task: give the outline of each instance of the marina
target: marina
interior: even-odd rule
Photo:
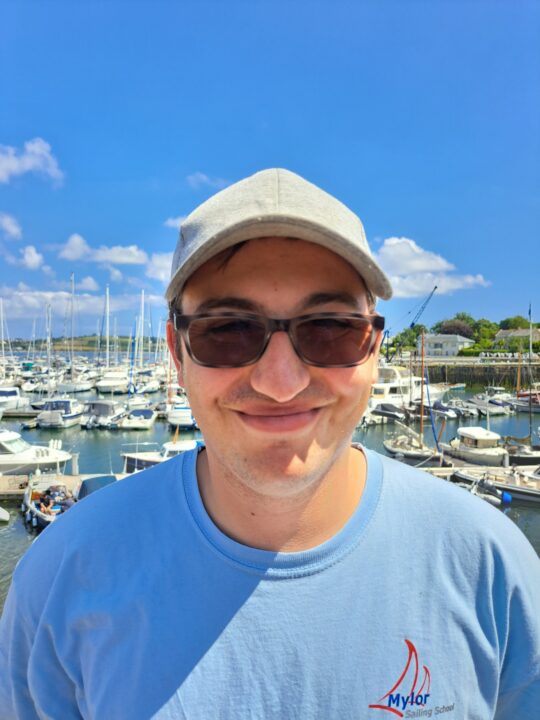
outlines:
[[[19,510],[29,480],[35,488],[60,485],[73,494],[84,480],[97,476],[118,479],[157,463],[204,442],[185,398],[177,395],[177,386],[168,387],[162,364],[156,377],[148,369],[143,379],[152,394],[118,392],[118,386],[110,386],[106,395],[99,394],[95,386],[100,374],[86,358],[81,362],[94,387],[58,396],[52,390],[50,399],[34,393],[9,392],[4,395],[13,406],[5,408],[0,427],[0,440],[15,446],[24,461],[9,464],[9,453],[4,449],[0,454],[5,469],[0,470],[0,503],[4,511],[4,520],[0,522],[0,606],[4,600],[14,566],[33,539],[39,513],[33,512],[29,525]],[[488,394],[481,398],[488,412],[475,412],[474,396],[483,395],[483,387],[453,387],[441,382],[429,396],[434,408],[419,407],[427,398],[426,385],[422,401],[422,381],[401,369],[386,369],[374,389],[366,417],[355,431],[354,440],[368,447],[421,467],[446,480],[453,480],[469,491],[500,507],[523,531],[540,555],[540,478],[536,453],[523,444],[511,446],[531,453],[531,462],[518,468],[512,462],[512,454],[504,449],[503,438],[530,438],[533,444],[540,444],[536,416],[531,427],[529,414],[522,412],[491,413]],[[65,373],[56,372],[58,383],[72,375],[69,366]],[[510,503],[501,501],[503,490],[513,496]],[[117,376],[123,384],[126,373],[120,371]],[[474,462],[475,453],[482,455],[479,462]],[[109,370],[107,376],[111,381],[115,371]],[[529,398],[519,398],[519,403],[529,402]],[[454,408],[456,412],[445,412],[445,408]],[[33,384],[31,376],[23,382]],[[488,447],[475,449],[474,444]]]

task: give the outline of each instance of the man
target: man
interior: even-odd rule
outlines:
[[[390,284],[371,255],[359,219],[333,197],[286,170],[266,170],[229,187],[197,208],[183,223],[167,295],[170,306],[169,345],[206,445],[100,491],[75,507],[43,534],[17,567],[1,630],[0,705],[4,718],[187,718],[194,720],[259,718],[340,720],[432,717],[513,720],[535,717],[540,699],[539,559],[517,528],[498,511],[455,487],[350,443],[353,431],[365,409],[375,375],[383,321],[375,312],[373,296],[390,297]]]

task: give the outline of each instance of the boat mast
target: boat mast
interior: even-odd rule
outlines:
[[[71,296],[70,311],[71,315],[70,319],[71,325],[71,344],[70,348],[71,358],[71,379],[74,383],[74,298],[75,288],[74,277],[74,273],[72,272],[70,277],[71,285]]]
[[[109,325],[109,286],[107,283],[106,288],[106,296],[105,311],[106,319],[105,317],[106,325],[106,368],[109,369],[110,362],[110,358],[109,333],[110,332]]]
[[[529,378],[529,408],[528,406],[529,414],[529,442],[532,446],[532,436],[533,432],[532,423],[532,396],[533,392],[532,369],[532,338],[533,334],[532,327],[532,312],[531,303],[529,303],[529,356],[528,360]]]
[[[424,419],[424,395],[425,373],[425,358],[424,337],[424,333],[422,330],[421,337],[421,386],[420,409],[420,439],[421,447],[423,447]]]

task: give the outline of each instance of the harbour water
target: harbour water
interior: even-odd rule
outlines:
[[[95,430],[87,431],[74,427],[60,431],[40,429],[22,430],[19,421],[4,419],[2,427],[15,430],[31,443],[47,444],[51,438],[61,439],[65,449],[79,453],[79,469],[81,473],[117,473],[122,471],[121,449],[129,444],[133,450],[136,444],[140,450],[148,449],[144,443],[161,444],[173,438],[174,434],[164,420],[158,420],[152,430],[142,432]],[[0,523],[0,608],[2,608],[15,564],[28,548],[35,536],[27,531],[17,506],[2,504],[11,514],[9,523]],[[540,505],[534,506],[514,502],[504,512],[520,527],[540,556]],[[490,428],[499,434],[520,437],[526,436],[529,430],[527,414],[493,417],[490,421]],[[386,433],[392,429],[392,424],[372,426],[356,432],[354,439],[368,447],[384,453],[383,442]],[[459,421],[447,421],[442,437],[443,441],[451,439],[455,434]],[[487,425],[485,420],[473,419],[459,424],[478,425]],[[182,432],[182,438],[200,437],[199,433]],[[534,425],[535,431],[540,419],[536,418]],[[93,396],[90,392],[83,395]]]

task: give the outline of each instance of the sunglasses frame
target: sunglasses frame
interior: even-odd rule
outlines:
[[[173,311],[172,318],[175,330],[180,333],[185,343],[187,351],[191,359],[200,366],[214,368],[239,368],[254,364],[260,360],[267,348],[273,333],[281,331],[286,332],[295,351],[302,362],[312,366],[326,368],[342,368],[353,367],[363,364],[373,352],[379,333],[384,330],[385,320],[383,316],[375,314],[371,315],[359,313],[325,312],[309,314],[284,319],[270,318],[261,314],[245,312],[233,312],[205,313],[190,315],[185,315],[177,311]],[[256,321],[265,327],[265,336],[259,353],[253,358],[243,363],[232,364],[213,364],[202,362],[194,356],[189,337],[189,325],[196,320],[220,319],[218,318],[231,318]],[[306,359],[298,346],[295,328],[303,322],[317,319],[359,319],[368,321],[371,326],[371,336],[368,350],[363,358],[358,362],[343,364],[335,364],[319,363]]]

